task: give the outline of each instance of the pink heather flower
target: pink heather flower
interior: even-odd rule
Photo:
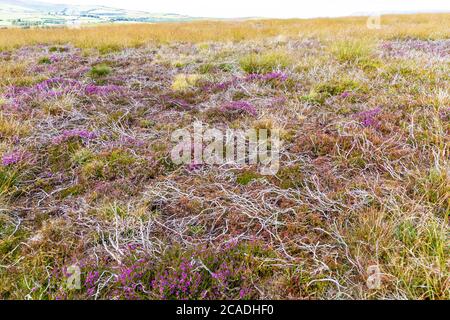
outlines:
[[[97,271],[91,271],[91,273],[90,271],[86,277],[85,284],[85,285],[89,287],[93,287],[98,279],[99,279],[99,272]]]
[[[137,139],[133,137],[126,136],[122,136],[119,140],[119,144],[127,145],[130,146],[141,147],[145,145],[145,142],[141,140]]]
[[[286,104],[287,100],[287,98],[283,96],[278,96],[280,97],[275,97],[271,100],[270,105],[270,107],[280,107]]]
[[[379,122],[376,118],[381,111],[380,107],[361,112],[353,116],[358,119],[359,119],[360,123],[365,127],[374,127],[378,126]]]
[[[441,120],[445,121],[449,121],[450,117],[450,107],[448,107],[439,112],[439,117],[440,115]]]
[[[25,152],[17,151],[7,154],[3,155],[2,160],[2,165],[4,166],[8,166],[16,164],[24,160],[26,156]]]
[[[341,98],[345,98],[349,96],[351,94],[347,91],[345,91],[341,94]]]
[[[288,77],[285,73],[279,72],[273,72],[263,75],[262,79],[266,81],[275,80],[285,81],[289,78]]]
[[[111,93],[120,91],[123,89],[119,86],[113,85],[102,86],[98,86],[93,84],[90,84],[85,87],[85,93],[89,95],[107,95]]]
[[[198,164],[194,162],[190,163],[187,167],[187,169],[190,171],[194,171],[199,170],[202,166],[202,164]]]
[[[277,71],[273,72],[271,72],[266,74],[260,75],[262,74],[249,74],[244,80],[248,82],[251,81],[259,80],[266,81],[276,80],[285,81],[289,78],[288,77],[285,73]]]
[[[89,288],[87,291],[87,295],[89,296],[93,296],[95,292],[95,289],[93,288]]]
[[[62,132],[64,133],[54,138],[53,141],[54,144],[58,144],[68,140],[73,137],[76,137],[87,140],[94,139],[98,136],[94,133],[83,129],[75,129],[71,130],[66,130]]]
[[[251,291],[247,288],[242,288],[241,290],[240,288],[239,295],[240,299],[244,299],[250,292]]]
[[[210,84],[205,86],[204,89],[208,91],[225,90],[241,82],[241,79],[237,77],[233,77],[232,80],[230,80],[222,82],[215,84]]]
[[[194,270],[194,264],[183,259],[179,267],[180,268],[166,270],[154,279],[151,283],[152,288],[159,293],[161,299],[175,298],[178,299],[194,299],[201,295],[200,286],[203,280],[201,275],[202,274]]]
[[[53,63],[55,63],[59,61],[61,59],[56,55],[54,54],[50,56],[50,61]]]
[[[381,44],[380,48],[384,51],[383,54],[386,55],[401,57],[415,54],[418,52],[429,54],[438,57],[447,57],[450,53],[450,46],[447,40],[417,40],[411,39],[406,41],[395,41],[385,42]]]
[[[115,85],[98,86],[93,84],[85,84],[77,80],[60,78],[50,78],[39,83],[31,87],[27,87],[9,86],[5,94],[5,98],[10,99],[12,104],[16,104],[19,106],[28,104],[25,103],[35,98],[43,99],[45,100],[60,97],[67,94],[86,95],[108,95],[115,92],[119,92],[123,90],[123,87]]]
[[[222,107],[222,111],[226,112],[239,113],[247,113],[253,116],[257,116],[257,112],[255,107],[249,103],[241,100],[242,101],[237,101],[231,102],[223,106]]]

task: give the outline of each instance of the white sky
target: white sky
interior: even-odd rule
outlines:
[[[450,11],[450,0],[146,0],[54,0],[40,0],[44,2],[90,5],[102,5],[120,8],[146,11],[156,13],[175,13],[201,17],[219,17],[224,18],[257,16],[262,17],[286,18],[293,17],[305,18],[312,17],[324,17],[352,15],[357,13],[396,12],[415,12]]]

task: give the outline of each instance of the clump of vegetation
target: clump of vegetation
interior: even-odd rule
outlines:
[[[257,172],[249,171],[245,171],[243,172],[238,174],[236,178],[236,182],[239,184],[244,186],[249,184],[253,181],[260,178],[261,177]]]
[[[371,49],[368,43],[361,41],[350,40],[348,41],[344,41],[338,42],[332,46],[332,51],[339,62],[344,63],[358,63],[366,61],[370,57]]]
[[[326,82],[318,83],[312,88],[309,94],[302,97],[302,100],[315,104],[324,104],[327,99],[331,97],[338,96],[344,98],[353,97],[350,95],[357,93],[361,94],[369,92],[366,85],[361,83],[356,80],[350,79],[344,77],[339,79],[334,79]]]
[[[82,149],[76,152],[72,157],[73,161],[81,165],[81,174],[84,179],[89,180],[97,180],[112,179],[118,176],[126,175],[139,160],[126,150],[116,149],[106,153],[102,153],[99,155],[94,155],[90,150]]]
[[[278,183],[282,189],[287,189],[296,188],[300,188],[304,187],[306,182],[305,177],[304,169],[299,165],[295,165],[283,168],[277,173],[277,177]]]
[[[67,47],[59,46],[53,46],[49,48],[49,52],[51,53],[60,52],[58,53],[67,52],[69,49]]]
[[[269,52],[261,54],[251,54],[244,57],[240,60],[241,69],[250,74],[262,74],[271,72],[277,70],[286,68],[292,64],[291,57],[285,52],[274,51],[276,52]]]
[[[94,78],[99,78],[104,77],[110,74],[112,71],[111,67],[105,64],[100,64],[93,67],[92,68],[89,73],[90,76]]]
[[[5,116],[4,113],[0,113],[0,137],[4,139],[8,138],[19,137],[26,135],[31,129],[28,123],[24,121],[20,121],[16,118],[11,116]]]
[[[201,78],[201,76],[196,74],[179,74],[177,75],[176,75],[173,81],[171,86],[172,90],[177,91],[186,91],[196,86]]]
[[[61,298],[91,298],[95,296],[110,299],[143,299],[154,298],[167,300],[182,299],[250,299],[256,296],[256,290],[253,283],[263,281],[272,274],[263,264],[257,262],[257,259],[277,257],[275,253],[257,243],[251,244],[230,242],[218,248],[220,254],[206,247],[187,250],[179,246],[175,246],[159,256],[157,261],[142,253],[141,247],[131,246],[123,249],[124,255],[123,261],[119,266],[115,261],[109,260],[98,261],[91,257],[83,258],[83,287],[81,291],[70,291],[64,286],[64,282],[71,274],[66,271],[70,268],[65,266],[60,274],[54,295]],[[116,276],[105,286],[101,286],[105,272]],[[250,274],[255,275],[251,280]]]
[[[39,59],[39,63],[42,64],[51,64],[51,59],[48,57],[42,57]]]

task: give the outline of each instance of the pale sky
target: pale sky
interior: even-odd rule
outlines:
[[[262,17],[285,18],[296,17],[300,18],[344,16],[362,13],[407,12],[423,12],[450,11],[450,0],[146,0],[54,0],[40,0],[44,2],[90,5],[102,5],[120,8],[146,11],[154,13],[176,13],[199,17],[235,18],[240,17]]]

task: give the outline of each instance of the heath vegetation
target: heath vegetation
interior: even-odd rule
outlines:
[[[335,19],[290,20],[208,21],[182,23],[99,26],[86,28],[10,29],[0,31],[0,299],[450,299],[450,242],[449,237],[450,191],[450,18],[449,14],[383,16],[381,30],[369,30],[363,17]],[[198,120],[220,130],[262,128],[281,131],[280,171],[274,176],[263,176],[253,165],[178,165],[171,161],[171,133]],[[78,269],[81,284],[77,289],[69,284]]]

